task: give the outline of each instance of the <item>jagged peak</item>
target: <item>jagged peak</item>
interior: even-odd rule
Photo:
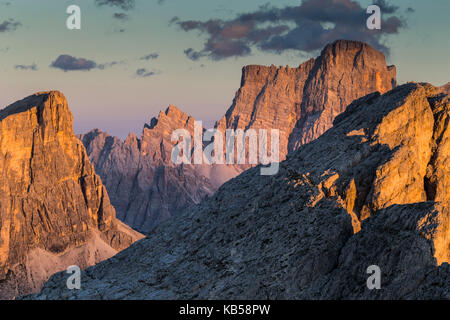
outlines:
[[[70,113],[67,105],[67,101],[64,95],[59,91],[53,90],[55,91],[46,91],[38,92],[14,103],[6,107],[0,111],[0,120],[1,120],[8,116],[19,113],[25,112],[35,107],[42,108],[54,105],[58,108],[59,106],[63,106],[65,112]],[[50,104],[44,104],[49,100]]]
[[[149,129],[151,130],[155,128],[160,122],[161,121],[166,121],[166,120],[174,123],[175,124],[180,122],[180,120],[185,123],[195,120],[193,117],[180,110],[177,106],[170,104],[166,109],[165,111],[160,111],[157,117],[153,117],[150,121],[151,122],[144,125],[144,131],[145,129]]]

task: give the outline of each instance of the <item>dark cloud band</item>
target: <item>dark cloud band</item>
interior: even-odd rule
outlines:
[[[280,53],[287,50],[310,52],[321,49],[328,43],[340,39],[363,41],[388,54],[388,48],[383,44],[382,35],[398,33],[400,29],[406,25],[402,19],[395,15],[398,11],[398,7],[391,5],[385,0],[378,0],[374,2],[380,6],[384,17],[381,30],[369,30],[366,26],[367,15],[366,10],[358,2],[351,0],[304,0],[300,5],[278,8],[267,5],[261,6],[257,11],[237,15],[233,20],[211,19],[206,21],[190,20],[183,21],[176,17],[171,20],[171,24],[175,24],[185,32],[196,30],[207,36],[203,49],[197,50],[190,48],[183,51],[190,60],[197,60],[203,57],[207,57],[213,60],[219,60],[231,57],[245,56],[251,54],[254,48],[266,51]]]

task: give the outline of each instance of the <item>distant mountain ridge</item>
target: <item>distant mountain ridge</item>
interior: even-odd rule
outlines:
[[[360,42],[340,40],[326,46],[317,59],[310,59],[297,68],[253,65],[244,67],[242,71],[241,87],[237,92],[233,103],[226,113],[216,124],[216,128],[224,133],[228,129],[278,129],[280,133],[280,160],[285,159],[288,153],[317,138],[332,126],[333,120],[355,99],[376,91],[383,93],[396,86],[396,70],[394,66],[387,66],[384,55],[368,45]],[[95,167],[105,184],[120,219],[138,230],[146,232],[162,221],[215,192],[224,182],[252,166],[248,165],[222,165],[214,166],[200,165],[175,167],[170,160],[170,153],[174,144],[169,140],[173,130],[185,128],[192,133],[194,119],[172,105],[165,112],[161,112],[144,127],[142,135],[138,140],[132,133],[123,143],[118,139],[96,130],[80,136]]]
[[[149,124],[145,125],[141,136],[137,138],[134,134],[130,134],[124,142],[97,129],[78,137],[84,144],[97,173],[101,176],[104,183],[109,192],[113,204],[117,211],[118,218],[134,228],[143,232],[147,232],[156,225],[189,206],[200,202],[205,196],[212,195],[222,183],[240,173],[236,168],[224,166],[192,165],[176,165],[172,162],[171,155],[172,149],[176,143],[171,141],[171,133],[177,129],[185,129],[193,135],[195,119],[185,114],[176,107],[172,105],[167,108],[165,112],[161,111],[157,118],[152,118]]]

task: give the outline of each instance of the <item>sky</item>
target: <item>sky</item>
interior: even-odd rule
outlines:
[[[174,104],[188,114],[210,126],[224,114],[231,104],[236,91],[239,87],[242,67],[250,64],[298,66],[309,58],[317,56],[326,43],[339,39],[366,41],[386,54],[388,64],[396,64],[399,84],[409,81],[428,82],[440,86],[450,81],[449,0],[371,0],[278,0],[272,3],[265,0],[31,0],[0,0],[0,109],[37,91],[58,90],[63,92],[74,115],[74,128],[77,133],[85,133],[95,127],[124,139],[129,132],[140,134],[144,124],[170,104]],[[369,31],[366,26],[366,7],[374,3],[380,6],[383,18],[380,30]],[[66,27],[67,9],[72,4],[81,8],[81,30],[70,30]]]

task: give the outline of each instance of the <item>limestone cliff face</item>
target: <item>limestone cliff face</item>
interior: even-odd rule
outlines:
[[[189,206],[198,203],[206,196],[210,195],[225,181],[237,174],[234,168],[222,166],[190,165],[175,165],[172,161],[171,156],[172,150],[176,143],[171,141],[172,131],[179,129],[185,129],[193,136],[195,119],[187,115],[174,106],[169,106],[165,112],[160,112],[157,118],[153,118],[144,128],[139,140],[134,134],[130,134],[124,142],[118,139],[98,130],[94,130],[87,134],[79,136],[86,148],[89,156],[97,172],[101,177],[110,195],[112,203],[116,209],[118,218],[134,228],[143,232],[147,232],[156,225]]]
[[[282,160],[291,151],[317,138],[332,126],[333,120],[354,100],[365,95],[376,91],[383,93],[395,87],[396,81],[396,71],[394,66],[387,66],[384,55],[366,44],[358,42],[341,40],[326,46],[317,59],[312,59],[304,63],[297,68],[281,67],[248,66],[243,68],[241,87],[238,91],[232,105],[225,115],[217,124],[218,129],[267,129],[272,128],[280,130],[280,152]]]
[[[83,290],[70,292],[63,286],[63,274],[55,275],[34,298],[123,299],[405,299],[450,299],[450,214],[449,181],[450,105],[448,96],[431,85],[410,83],[383,94],[373,93],[355,101],[334,120],[334,126],[319,138],[291,153],[282,164],[276,176],[261,176],[258,167],[250,169],[225,184],[211,197],[156,228],[151,236],[83,274]],[[381,268],[381,290],[368,290],[367,285],[367,268],[373,264]],[[130,273],[129,264],[135,267]]]
[[[0,298],[8,298],[38,290],[42,284],[52,274],[72,264],[86,267],[109,257],[118,251],[127,247],[140,236],[116,220],[114,208],[110,204],[107,192],[100,179],[95,173],[82,144],[75,137],[72,126],[72,116],[65,98],[60,92],[43,92],[31,96],[0,111],[0,216]],[[44,263],[45,257],[51,257],[53,263]]]

